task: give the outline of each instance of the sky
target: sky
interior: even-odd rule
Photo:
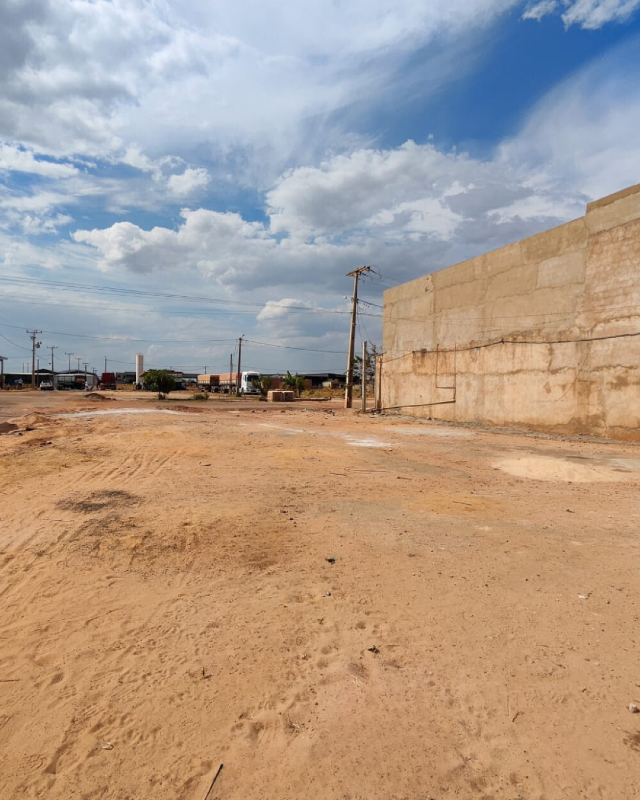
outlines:
[[[345,371],[352,284],[347,272],[366,264],[374,269],[361,283],[357,340],[381,345],[383,290],[583,215],[586,203],[640,181],[640,0],[397,0],[392,4],[378,0],[237,0],[232,4],[202,0],[4,0],[0,5],[0,351],[7,371],[18,371],[31,357],[26,329],[42,330],[41,367],[54,355],[56,368],[87,362],[96,369],[131,369],[138,351],[147,365],[198,371],[225,371],[243,335],[243,368],[266,372]]]

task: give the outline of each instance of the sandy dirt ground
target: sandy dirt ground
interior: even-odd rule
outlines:
[[[225,764],[207,800],[317,798],[331,800],[563,800],[640,797],[640,715],[628,707],[640,701],[638,542],[640,447],[504,434],[389,418],[363,418],[328,404],[280,407],[51,398],[22,393],[30,400],[12,401],[17,426],[0,435],[0,797],[57,800],[204,800],[221,763]]]

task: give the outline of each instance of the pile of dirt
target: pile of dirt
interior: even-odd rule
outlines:
[[[91,392],[85,395],[84,399],[94,402],[101,402],[105,401],[109,402],[113,402],[114,400],[99,393],[95,392]]]
[[[39,427],[52,425],[52,419],[48,415],[38,412],[34,412],[25,416],[11,419],[8,423],[23,431],[28,430],[26,431]]]
[[[2,422],[0,425],[0,435],[6,434],[14,431],[18,429],[18,426],[9,422]]]

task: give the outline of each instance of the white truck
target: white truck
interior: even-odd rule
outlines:
[[[238,380],[238,373],[217,374],[216,375],[208,374],[198,375],[197,382],[200,389],[215,393],[227,393],[234,392],[236,388]],[[240,388],[241,394],[260,394],[260,390],[256,387],[255,382],[259,379],[259,374],[254,371],[245,371],[240,374]]]

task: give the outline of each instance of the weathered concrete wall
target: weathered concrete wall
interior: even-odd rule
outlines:
[[[382,407],[417,416],[570,433],[591,433],[616,438],[640,440],[640,336],[628,336],[640,331],[640,184],[588,205],[585,217],[384,292],[383,332]]]

